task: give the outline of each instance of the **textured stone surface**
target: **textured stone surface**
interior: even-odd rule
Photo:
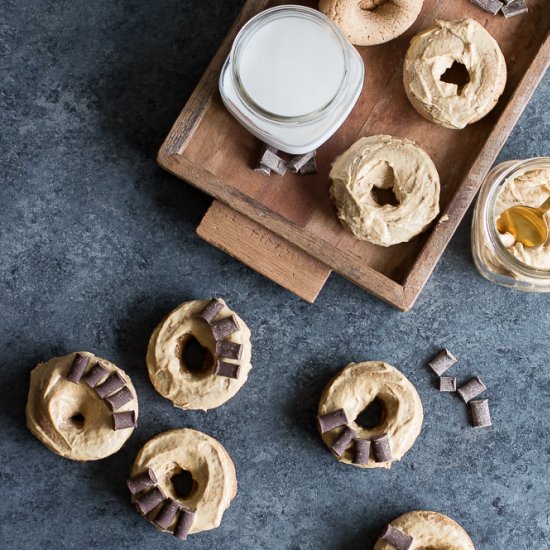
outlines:
[[[309,306],[202,241],[193,233],[210,199],[155,167],[154,154],[237,12],[241,1],[165,0],[27,1],[1,0],[0,33],[2,183],[0,187],[0,346],[2,350],[0,415],[0,455],[3,496],[0,502],[0,547],[17,549],[74,548],[114,549],[179,548],[181,543],[158,533],[132,509],[124,482],[137,451],[151,436],[170,428],[188,426],[205,431],[224,443],[236,463],[240,490],[220,529],[190,537],[185,548],[354,550],[369,548],[385,522],[410,509],[432,509],[454,516],[471,534],[478,548],[487,550],[547,548],[550,532],[548,515],[550,372],[548,368],[549,296],[520,294],[489,284],[477,274],[469,254],[469,215],[461,226],[413,311],[402,315],[337,276],[332,276],[315,305]],[[29,371],[39,360],[84,348],[114,361],[132,376],[139,394],[141,415],[138,429],[121,452],[104,461],[82,464],[66,461],[47,451],[25,428],[24,413]],[[147,378],[144,359],[148,336],[162,316],[185,299],[221,295],[251,325],[255,365],[247,385],[229,404],[208,413],[179,411],[155,393]],[[316,404],[325,382],[350,360],[383,359],[400,368],[415,383],[424,402],[426,417],[423,433],[409,454],[389,471],[364,471],[338,464],[323,445],[315,429]],[[425,363],[444,345],[460,358],[451,373],[462,381],[479,374],[488,386],[494,427],[484,431],[469,428],[466,407],[456,397],[440,394]],[[499,158],[503,159],[548,154],[550,82],[546,77]]]

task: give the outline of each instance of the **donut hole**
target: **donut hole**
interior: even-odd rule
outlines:
[[[457,61],[453,61],[452,65],[441,75],[440,80],[443,82],[456,85],[457,87],[457,95],[461,95],[465,87],[470,81],[470,76],[468,71],[466,67],[463,63]]]
[[[198,485],[189,471],[185,470],[180,470],[172,476],[170,480],[171,482],[176,496],[181,499],[189,499],[193,494],[196,490]]]
[[[360,9],[364,11],[367,11],[371,12],[376,10],[381,6],[386,3],[387,0],[362,0],[359,5]]]
[[[176,354],[180,361],[180,367],[183,372],[188,372],[197,377],[204,377],[208,376],[214,364],[214,358],[210,350],[202,345],[194,335],[187,334],[180,338],[177,345]]]
[[[393,169],[387,162],[383,161],[373,168],[369,174],[369,180],[374,181],[371,191],[371,198],[381,207],[389,205],[393,207],[398,206],[400,202],[395,192],[395,174]]]
[[[78,430],[81,430],[84,426],[85,422],[85,418],[83,414],[79,412],[78,412],[67,419],[69,425],[74,428]]]
[[[357,417],[354,421],[362,427],[368,430],[373,430],[379,426],[385,421],[387,413],[386,408],[382,400],[376,397]]]

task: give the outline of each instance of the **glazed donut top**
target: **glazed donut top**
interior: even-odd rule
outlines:
[[[334,161],[330,176],[333,182],[330,191],[332,199],[338,210],[338,215],[342,223],[358,238],[378,245],[387,246],[407,241],[422,231],[439,214],[439,200],[440,186],[438,173],[430,157],[412,141],[386,135],[377,135],[361,138]],[[390,204],[380,205],[372,194],[375,187],[386,189],[392,189],[399,203],[395,206]]]
[[[391,522],[392,526],[413,537],[413,543],[409,550],[421,550],[425,549],[436,550],[475,550],[474,545],[466,531],[458,524],[450,518],[442,514],[430,511],[413,511],[400,516]],[[379,538],[374,547],[374,550],[396,550],[393,546]]]
[[[439,20],[432,26],[413,38],[405,58],[404,71],[407,93],[429,110],[430,116],[436,122],[450,128],[460,129],[483,116],[492,109],[505,84],[506,76],[506,62],[497,42],[485,29],[481,24],[471,19],[444,21]],[[469,80],[459,92],[457,84],[448,83],[441,80],[442,75],[450,68],[455,61],[463,64],[469,73]]]

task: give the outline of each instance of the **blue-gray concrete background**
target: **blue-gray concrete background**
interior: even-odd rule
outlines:
[[[1,376],[0,421],[0,548],[18,549],[110,549],[181,548],[175,538],[160,534],[131,507],[124,482],[137,451],[151,436],[171,428],[189,426],[210,433],[224,444],[236,463],[240,490],[219,529],[191,537],[187,548],[355,550],[370,548],[383,524],[407,510],[432,509],[451,515],[465,527],[481,550],[541,550],[549,547],[550,373],[549,364],[550,296],[522,294],[489,284],[477,274],[470,257],[469,214],[459,229],[412,312],[403,315],[339,277],[332,276],[315,305],[308,305],[197,238],[194,231],[211,199],[156,167],[155,153],[240,8],[241,1],[207,2],[200,0],[0,0],[1,179],[0,194],[0,322]],[[140,426],[120,453],[102,461],[83,464],[67,461],[49,452],[26,430],[24,412],[29,372],[38,361],[84,348],[114,361],[132,376],[140,396]],[[156,394],[148,380],[143,360],[149,335],[160,318],[184,300],[223,295],[252,328],[255,366],[244,389],[225,406],[207,413],[183,412]],[[338,464],[323,446],[314,426],[315,407],[324,384],[350,360],[384,359],[401,369],[416,385],[425,405],[425,428],[410,453],[389,471],[365,471]],[[438,393],[424,363],[442,346],[447,346],[461,359],[454,372],[462,379],[478,373],[488,385],[495,427],[484,431],[469,428],[465,408],[456,398]],[[550,80],[546,77],[500,156],[501,160],[548,154]]]

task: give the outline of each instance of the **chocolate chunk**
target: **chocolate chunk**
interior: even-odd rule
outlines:
[[[318,169],[317,168],[317,164],[316,159],[317,158],[313,157],[299,170],[299,174],[303,175],[307,175],[317,173]]]
[[[140,512],[144,515],[146,515],[159,505],[163,501],[167,498],[166,497],[159,487],[155,486],[149,491],[145,493],[141,494],[136,498],[135,503]]]
[[[66,379],[78,385],[85,371],[88,366],[90,360],[90,356],[85,356],[79,353],[76,353],[72,364],[67,374]]]
[[[320,433],[324,433],[333,429],[337,427],[343,426],[348,424],[348,420],[344,410],[340,408],[339,410],[329,413],[323,415],[317,416],[317,423]]]
[[[375,462],[379,463],[383,462],[387,462],[392,460],[392,456],[390,440],[388,435],[389,434],[386,433],[376,436],[371,439],[373,447]]]
[[[440,377],[439,380],[439,391],[444,392],[455,392],[456,390],[456,380],[458,380],[454,377]]]
[[[221,361],[216,361],[216,366],[215,373],[216,375],[230,378],[237,379],[239,374],[240,368],[240,364],[234,364]]]
[[[117,392],[109,396],[104,399],[108,404],[112,411],[116,411],[126,404],[134,399],[133,395],[129,388],[125,386]]]
[[[99,362],[82,378],[87,385],[93,388],[99,383],[99,381],[109,374],[108,369]]]
[[[113,427],[114,431],[122,429],[132,428],[136,427],[136,419],[134,411],[125,411],[127,412],[115,413],[113,415]]]
[[[370,453],[371,441],[367,439],[361,439],[355,438],[354,443],[355,448],[354,451],[354,456],[353,463],[363,465],[369,463]]]
[[[136,475],[127,480],[127,485],[130,491],[133,495],[138,493],[149,487],[153,487],[157,482],[156,476],[151,468],[148,468],[146,471]]]
[[[314,150],[307,153],[301,155],[295,156],[287,163],[287,167],[291,172],[296,173],[300,172],[301,169],[306,166],[307,163],[316,156],[316,151]]]
[[[457,362],[456,358],[448,349],[444,349],[433,359],[427,365],[439,376],[440,376],[453,365]]]
[[[484,10],[492,14],[492,15],[496,15],[500,11],[503,6],[502,2],[498,0],[471,0],[472,3],[478,6]]]
[[[338,457],[341,457],[355,436],[356,432],[347,426],[345,426],[338,438],[333,442],[330,448]]]
[[[279,175],[283,176],[287,170],[285,161],[277,154],[279,152],[274,147],[264,144],[261,156],[258,163],[258,167],[266,168],[274,172]]]
[[[489,408],[488,399],[483,399],[479,400],[472,400],[469,402],[472,420],[473,427],[488,427],[492,425]]]
[[[202,318],[209,323],[211,323],[218,313],[222,310],[224,306],[222,302],[216,299],[212,299],[205,307],[199,315]]]
[[[125,381],[118,372],[113,372],[102,384],[98,385],[94,388],[96,392],[102,399],[120,389],[125,385]]]
[[[163,504],[161,509],[155,518],[154,523],[163,529],[167,529],[180,509],[181,509],[181,505],[172,499],[166,499]]]
[[[511,2],[507,2],[506,5],[502,6],[501,10],[506,19],[519,15],[523,14],[528,12],[528,8],[523,0],[516,0]]]
[[[238,343],[225,340],[221,340],[216,342],[215,354],[220,357],[239,360],[242,356],[243,349],[242,345]]]
[[[182,507],[174,531],[174,536],[180,540],[186,540],[193,522],[194,518],[194,512],[186,508]]]
[[[228,336],[240,330],[236,316],[232,314],[232,316],[222,319],[211,324],[212,333],[216,341],[222,340]]]
[[[479,377],[474,377],[469,381],[458,389],[457,392],[466,404],[467,403],[476,397],[487,389],[486,387]]]
[[[389,524],[387,524],[382,532],[380,536],[381,539],[391,545],[397,550],[409,550],[413,543],[414,539],[409,535],[403,532]]]

